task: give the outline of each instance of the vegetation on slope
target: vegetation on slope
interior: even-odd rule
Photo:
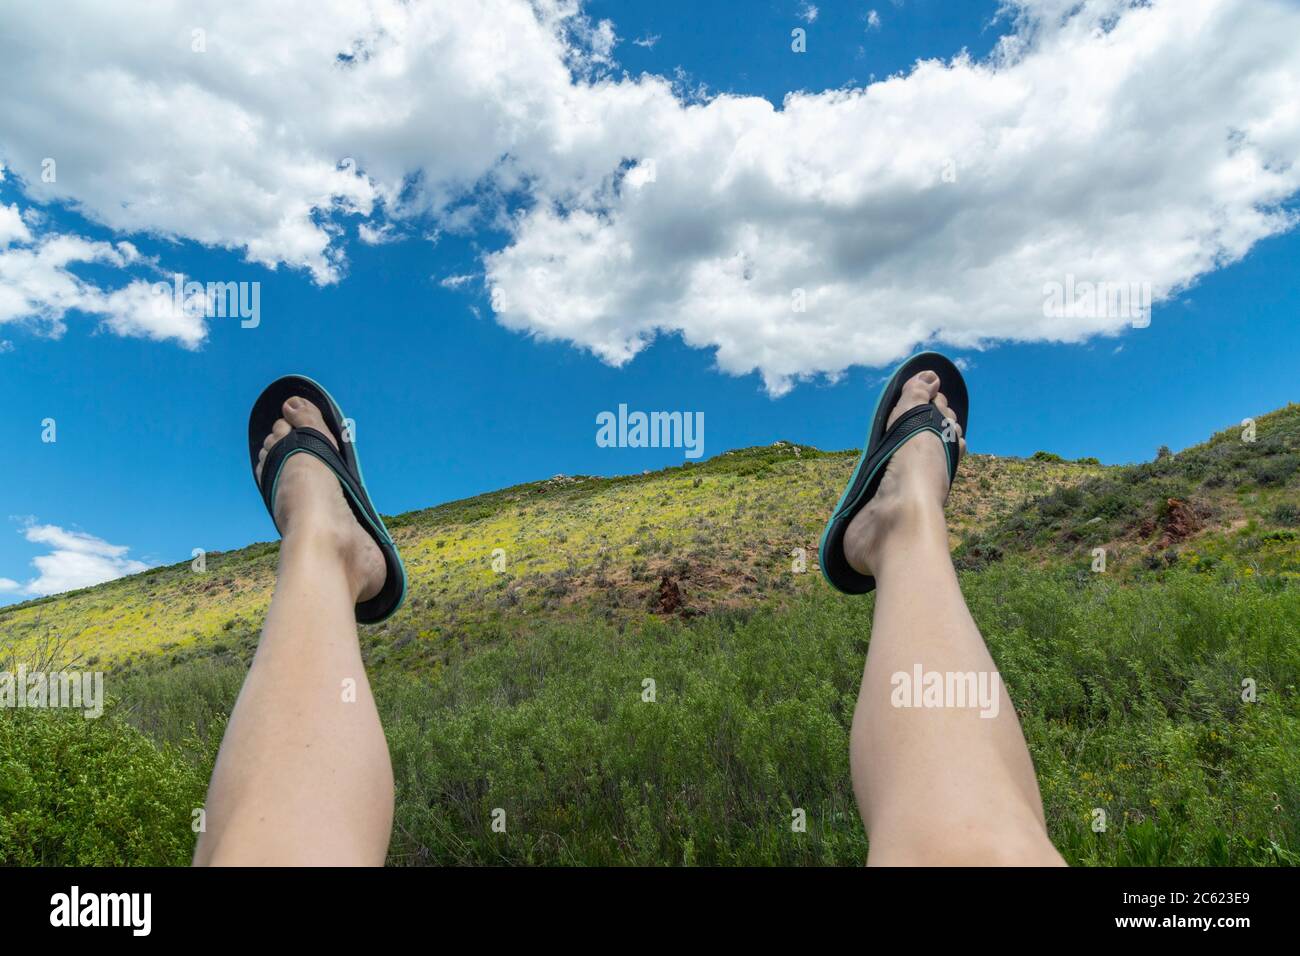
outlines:
[[[854,458],[780,443],[661,473],[620,479],[553,479],[394,518],[395,534],[410,560],[416,600],[382,628],[368,629],[365,650],[394,760],[399,793],[391,863],[712,864],[861,863],[867,851],[847,772],[847,730],[869,636],[872,601],[843,598],[816,580],[816,538]],[[1072,864],[1293,864],[1300,861],[1300,702],[1300,602],[1294,533],[1300,498],[1295,456],[1300,408],[1260,418],[1253,444],[1226,433],[1195,449],[1130,468],[971,456],[950,501],[965,593],[1018,709],[1037,766],[1052,837]],[[0,631],[18,649],[54,632],[110,666],[111,710],[100,722],[54,714],[0,714],[0,862],[187,862],[194,838],[189,826],[252,648],[274,569],[274,544],[210,557],[206,576],[182,565],[0,612]],[[1108,573],[1090,572],[1091,548],[1108,548]],[[793,809],[807,811],[807,833],[791,831]],[[791,550],[805,548],[808,573],[795,573]],[[495,808],[506,811],[506,833],[489,828]],[[498,546],[507,560],[498,574],[490,563]]]
[[[441,667],[455,648],[482,645],[531,628],[538,622],[596,617],[623,627],[653,612],[697,616],[768,599],[781,600],[816,584],[816,548],[823,525],[847,479],[857,454],[825,452],[784,443],[727,453],[702,463],[622,478],[557,477],[395,517],[389,523],[410,575],[409,601],[388,623],[362,631],[369,662]],[[73,643],[92,665],[118,670],[162,654],[172,660],[235,651],[247,654],[255,645],[273,585],[278,543],[206,555],[206,570],[197,573],[187,561],[77,592],[0,610],[0,633],[13,642],[32,642],[52,633]],[[1099,472],[1096,466],[1001,459],[970,455],[950,499],[955,534],[1007,516],[1019,501]],[[797,550],[802,549],[809,573],[795,573]]]
[[[389,667],[374,670],[375,690],[395,763],[397,814],[390,859],[393,864],[859,864],[867,842],[853,803],[847,764],[848,729],[869,633],[871,605],[819,589],[778,608],[725,612],[690,621],[649,617],[622,632],[600,620],[551,624],[483,649],[461,649],[436,673]],[[1295,692],[1300,673],[1300,592],[1175,569],[1139,588],[1014,561],[963,576],[963,588],[1016,703],[1038,769],[1051,835],[1069,862],[1079,864],[1293,864],[1300,861],[1300,705]],[[187,862],[192,846],[189,824],[246,665],[228,656],[139,669],[118,683],[119,704],[99,722],[60,717],[55,734],[35,719],[0,729],[11,763],[42,768],[43,778],[23,789],[27,823],[0,831],[0,858],[10,861],[101,862]],[[806,810],[807,833],[791,831],[793,809]],[[506,833],[490,829],[496,808],[506,811]],[[1255,681],[1256,700],[1241,699],[1245,678]],[[163,747],[147,758],[142,730]],[[128,775],[117,766],[118,754],[139,765]],[[1105,832],[1092,831],[1098,809],[1106,814]],[[96,724],[78,736],[69,721]],[[654,680],[654,701],[645,701],[646,679]],[[98,843],[79,839],[93,828]]]
[[[1300,474],[1300,405],[1291,405],[1255,420],[1251,429],[1239,425],[1216,434],[1209,441],[1175,454],[1161,453],[1153,462],[1102,471],[1076,484],[1064,484],[997,523],[967,532],[957,560],[972,569],[1010,554],[1031,552],[1089,567],[1096,547],[1106,548],[1108,570],[1132,571],[1170,566],[1181,559],[1205,571],[1223,562],[1254,574],[1264,573],[1294,580],[1300,575],[1300,513],[1295,486]]]

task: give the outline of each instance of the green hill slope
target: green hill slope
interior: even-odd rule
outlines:
[[[856,453],[824,453],[813,448],[782,443],[727,453],[697,465],[620,478],[556,477],[388,519],[411,579],[405,608],[382,626],[363,631],[371,661],[399,660],[417,666],[444,661],[452,648],[479,645],[544,621],[563,621],[591,615],[621,626],[653,613],[688,617],[792,595],[816,582],[816,548],[825,519],[848,478]],[[162,656],[183,657],[253,646],[273,585],[278,543],[207,555],[205,571],[195,572],[190,562],[161,568],[78,592],[0,610],[0,633],[23,643],[54,632],[98,665],[113,667]],[[1009,516],[1021,501],[1102,472],[1099,466],[993,458],[970,455],[953,491],[951,511],[956,534]],[[797,549],[804,549],[806,574],[796,572]],[[250,487],[249,508],[261,507]]]
[[[391,863],[643,863],[856,864],[867,849],[848,781],[847,732],[869,637],[872,603],[833,593],[816,574],[816,539],[855,457],[781,443],[663,472],[615,479],[557,477],[394,518],[391,526],[412,571],[412,601],[384,626],[363,630],[364,648],[394,761],[399,794]],[[1300,510],[1300,406],[1259,418],[1254,442],[1241,441],[1240,428],[1155,463],[1124,468],[971,455],[949,502],[963,589],[1012,695],[1038,769],[1051,836],[1072,864],[1293,864],[1300,861],[1300,592],[1295,522]],[[0,611],[0,635],[19,658],[61,640],[107,669],[114,705],[100,722],[31,711],[0,715],[0,862],[184,863],[192,846],[189,811],[200,804],[225,719],[242,680],[272,583],[275,544],[208,556],[206,573],[180,565]],[[507,810],[508,833],[490,831],[492,809]],[[808,832],[790,832],[792,809],[807,811]],[[1092,572],[1096,547],[1106,548],[1106,572]],[[641,699],[646,677],[657,684],[656,702]]]
[[[1094,548],[1106,548],[1109,568],[1127,572],[1171,566],[1180,561],[1205,571],[1220,563],[1250,574],[1260,573],[1295,581],[1300,572],[1300,508],[1295,485],[1300,473],[1300,405],[1291,405],[1253,421],[1253,432],[1240,425],[1218,433],[1208,441],[1175,454],[1162,454],[1151,463],[1105,470],[1075,484],[1062,484],[1005,519],[967,532],[958,560],[967,567],[978,567],[1009,553],[1028,553],[1090,565]]]

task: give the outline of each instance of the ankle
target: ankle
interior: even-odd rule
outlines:
[[[299,512],[293,519],[284,523],[281,547],[281,553],[309,555],[341,560],[346,556],[348,542],[347,529],[340,527],[337,521],[327,520],[313,520],[315,516]]]
[[[289,524],[282,538],[280,550],[280,561],[282,568],[287,564],[311,565],[318,574],[325,568],[337,567],[348,580],[348,589],[353,590],[360,585],[353,581],[356,576],[350,568],[349,545],[346,534],[331,522],[317,522],[301,520]]]
[[[947,526],[942,504],[923,494],[899,494],[875,510],[870,520],[850,526],[844,538],[844,548],[851,567],[879,578],[894,558],[932,546],[944,554],[948,552]]]

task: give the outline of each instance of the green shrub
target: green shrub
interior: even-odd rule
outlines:
[[[717,617],[688,625],[654,623],[622,633],[600,625],[553,628],[455,660],[436,682],[391,672],[375,684],[395,763],[399,791],[394,863],[699,864],[857,864],[867,852],[847,773],[848,730],[870,626],[870,604],[817,591],[786,610]],[[1292,861],[1297,845],[1300,761],[1289,742],[1300,735],[1300,714],[1294,693],[1300,662],[1293,636],[1300,624],[1300,592],[1245,581],[1229,589],[1211,577],[1176,571],[1135,588],[1012,565],[963,575],[963,588],[1019,710],[1039,772],[1051,834],[1070,862],[1089,864],[1266,864]],[[788,815],[797,806],[808,812],[809,833],[791,834]],[[1241,701],[1241,679],[1255,679],[1261,694],[1253,705]],[[489,824],[494,807],[507,811],[507,834],[493,834]],[[1091,832],[1091,813],[1100,806],[1108,814],[1107,832]],[[641,702],[642,680],[656,680],[657,701]]]
[[[868,851],[848,772],[848,734],[871,626],[872,600],[851,600],[819,587],[781,609],[746,607],[685,623],[652,619],[624,629],[596,619],[546,625],[520,637],[454,649],[445,666],[420,673],[370,662],[373,684],[394,763],[397,800],[391,864],[860,864]],[[1174,568],[1137,584],[1116,584],[1106,576],[1037,569],[1011,559],[962,576],[963,590],[1017,708],[1039,776],[1050,833],[1069,863],[1096,865],[1293,864],[1300,861],[1300,703],[1300,590],[1280,579],[1232,578]],[[120,678],[123,702],[98,722],[53,711],[0,714],[0,860],[12,863],[186,863],[193,848],[189,812],[201,804],[215,748],[246,667],[238,658],[204,659]],[[807,833],[791,832],[791,811],[807,813]],[[496,808],[506,811],[506,833],[490,829]],[[1246,677],[1258,688],[1254,703],[1241,699]],[[1090,828],[1098,808],[1107,815],[1104,833]],[[647,677],[655,682],[655,702],[643,701]]]
[[[1289,480],[1300,468],[1300,455],[1291,454],[1274,456],[1255,462],[1250,469],[1250,475],[1256,483],[1262,486],[1280,486],[1286,484]]]
[[[7,865],[73,866],[187,865],[193,851],[192,810],[203,806],[207,776],[170,748],[156,746],[150,739],[109,713],[97,719],[87,719],[78,711],[54,710],[0,711],[0,863]]]
[[[1291,526],[1300,525],[1300,506],[1290,502],[1285,502],[1277,505],[1272,514],[1273,520],[1280,524],[1287,526]]]

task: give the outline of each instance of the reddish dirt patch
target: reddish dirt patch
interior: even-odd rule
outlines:
[[[1160,521],[1162,533],[1158,543],[1159,547],[1166,548],[1187,538],[1204,527],[1204,516],[1196,506],[1177,498],[1169,498],[1166,502],[1166,507]]]
[[[651,609],[653,613],[664,614],[672,614],[680,612],[684,607],[684,600],[678,583],[669,574],[663,574],[657,592],[651,603]]]

